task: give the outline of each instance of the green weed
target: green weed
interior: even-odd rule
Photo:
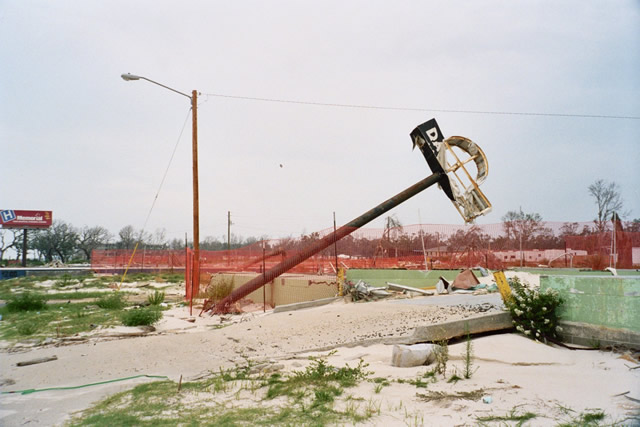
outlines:
[[[122,323],[126,326],[141,326],[152,325],[158,322],[163,316],[162,312],[160,310],[151,308],[138,308],[123,312],[121,316]]]
[[[417,397],[427,402],[431,401],[450,400],[459,400],[459,399],[475,401],[480,400],[484,394],[484,389],[471,390],[473,391],[448,393],[440,391],[430,391],[426,394],[422,394],[418,393]]]
[[[534,413],[530,412],[526,412],[519,414],[517,408],[513,408],[508,414],[500,416],[495,415],[480,417],[476,417],[476,420],[481,423],[492,422],[507,422],[512,421],[517,423],[516,426],[522,426],[526,422],[534,418],[538,417],[538,415]]]
[[[164,302],[165,297],[165,293],[163,291],[155,290],[154,293],[148,296],[148,300],[149,304],[156,306],[159,305]]]
[[[124,294],[117,291],[100,297],[96,301],[96,305],[101,308],[109,310],[119,310],[125,307],[126,303]]]
[[[447,363],[449,358],[448,340],[444,340],[437,342],[438,346],[434,350],[436,360],[435,371],[440,374],[444,377],[446,376]]]
[[[466,339],[465,348],[464,369],[463,374],[465,379],[470,379],[474,371],[472,367],[473,363],[473,346],[469,329],[468,324],[466,324]]]

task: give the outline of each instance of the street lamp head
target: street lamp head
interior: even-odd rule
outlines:
[[[133,75],[129,73],[125,74],[123,74],[122,73],[121,78],[126,81],[138,80],[142,77],[135,75]]]

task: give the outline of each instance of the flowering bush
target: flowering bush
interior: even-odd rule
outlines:
[[[557,309],[564,301],[555,290],[548,288],[543,291],[539,291],[536,289],[528,289],[522,285],[517,277],[510,280],[510,284],[512,289],[512,298],[506,301],[506,305],[511,314],[515,326],[517,330],[526,336],[537,341],[547,342],[547,338],[557,338],[557,332],[562,330],[558,325]]]

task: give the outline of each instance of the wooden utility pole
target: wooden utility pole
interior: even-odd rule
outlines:
[[[230,232],[231,222],[230,211],[228,211],[228,234],[227,232],[228,241],[227,248],[229,252],[230,250]]]
[[[191,98],[192,110],[192,147],[193,169],[193,239],[194,255],[193,282],[192,295],[199,291],[200,277],[200,259],[199,236],[199,195],[198,172],[198,142],[197,119],[197,91],[193,89]]]

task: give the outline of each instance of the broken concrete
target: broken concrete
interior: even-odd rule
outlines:
[[[499,331],[505,331],[513,329],[512,319],[509,312],[499,312],[480,315],[461,320],[450,321],[437,324],[417,327],[411,336],[403,339],[403,343],[410,344],[424,342],[434,342],[462,337],[468,334],[475,334]]]
[[[412,367],[431,364],[436,360],[436,352],[439,346],[435,344],[417,344],[413,345],[393,345],[391,365],[397,367]]]
[[[480,283],[479,281],[470,269],[466,269],[459,274],[458,275],[453,282],[452,287],[456,289],[470,289],[474,287]]]

